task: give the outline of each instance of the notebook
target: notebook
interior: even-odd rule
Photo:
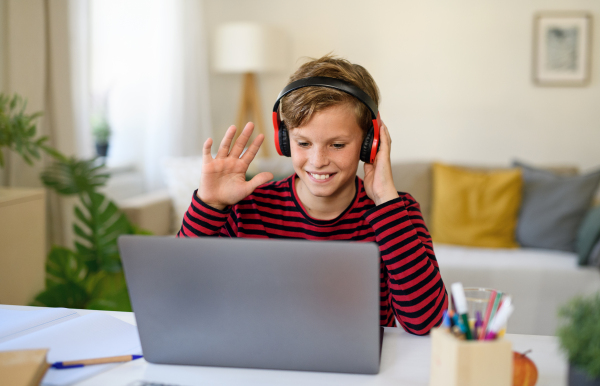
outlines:
[[[136,326],[130,324],[102,312],[94,312],[80,316],[75,310],[61,309],[19,310],[0,309],[0,335],[4,340],[0,345],[0,352],[35,349],[49,349],[47,359],[49,363],[64,361],[96,358],[121,355],[141,354],[141,348]],[[117,364],[104,364],[72,369],[60,370],[50,368],[46,373],[42,381],[42,385],[67,385],[84,379],[119,365]]]

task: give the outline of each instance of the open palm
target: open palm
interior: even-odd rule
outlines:
[[[197,194],[200,199],[209,206],[221,210],[230,205],[234,205],[252,193],[257,187],[273,178],[273,174],[268,172],[262,172],[253,177],[250,181],[246,181],[245,177],[248,167],[256,155],[264,139],[264,135],[258,135],[244,153],[244,149],[254,129],[254,124],[249,121],[231,149],[231,143],[235,135],[236,127],[232,125],[228,129],[219,147],[216,157],[213,159],[211,154],[212,138],[207,139],[203,147],[203,164],[201,176],[200,187]]]

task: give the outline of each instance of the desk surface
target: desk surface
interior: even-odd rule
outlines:
[[[149,381],[167,384],[171,386],[214,385],[334,385],[388,385],[427,386],[429,382],[430,354],[430,338],[410,335],[398,328],[385,328],[380,373],[376,375],[364,375],[249,369],[191,366],[156,365],[148,363],[142,359],[126,363],[77,384],[79,386],[130,385],[136,381]],[[531,349],[529,356],[537,365],[539,374],[537,385],[544,386],[567,386],[567,364],[564,355],[559,351],[557,338],[548,336],[507,334],[506,338],[512,342],[513,350],[523,352]],[[107,312],[109,314],[131,324],[136,324],[133,313]],[[0,308],[15,309],[24,307],[0,305]],[[80,310],[80,314],[103,311]]]

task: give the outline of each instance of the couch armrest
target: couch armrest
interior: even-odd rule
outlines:
[[[132,223],[141,228],[150,231],[156,235],[169,235],[173,233],[171,226],[173,222],[173,211],[171,198],[166,190],[156,191],[157,192],[148,193],[121,200],[117,204],[126,215]]]

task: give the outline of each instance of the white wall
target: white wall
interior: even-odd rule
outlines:
[[[465,163],[507,164],[515,157],[537,164],[572,164],[587,170],[600,165],[600,2],[596,0],[509,0],[499,1],[465,0],[439,1],[380,0],[366,1],[332,0],[207,0],[205,8],[212,56],[215,28],[223,22],[252,20],[272,24],[287,31],[291,51],[289,73],[302,63],[301,56],[318,57],[331,51],[367,68],[378,83],[382,96],[380,110],[393,138],[392,158],[396,160],[436,160]],[[531,65],[533,14],[541,10],[587,10],[595,19],[591,83],[588,87],[566,88],[543,88],[534,86],[531,80]],[[211,104],[215,136],[220,138],[227,127],[235,122],[242,76],[211,73],[211,77]],[[270,113],[273,102],[290,74],[273,74],[259,77],[265,122],[271,134]]]

